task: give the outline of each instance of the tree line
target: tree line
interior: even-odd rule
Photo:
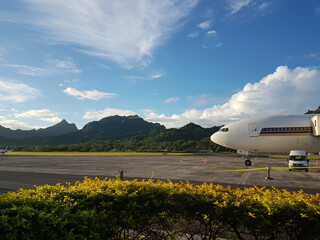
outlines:
[[[113,151],[124,152],[158,152],[162,151],[175,152],[194,153],[198,152],[202,150],[211,150],[212,152],[231,151],[231,150],[213,143],[209,138],[204,138],[198,141],[192,140],[185,141],[181,140],[173,141],[161,141],[163,142],[149,141],[147,139],[140,141],[135,139],[123,140],[108,140],[100,142],[91,142],[75,144],[67,145],[59,145],[55,146],[51,145],[41,146],[17,146],[13,147],[13,151],[44,152],[109,152]]]

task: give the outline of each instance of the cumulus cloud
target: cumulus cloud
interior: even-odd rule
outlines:
[[[97,100],[108,98],[113,98],[117,96],[118,95],[113,93],[109,93],[101,92],[96,90],[88,91],[89,90],[80,91],[73,88],[68,88],[62,91],[68,95],[76,97],[77,99],[84,100],[84,99]]]
[[[179,101],[179,98],[177,97],[172,97],[167,99],[166,98],[165,103],[173,103]]]
[[[145,118],[147,121],[158,122],[168,127],[180,127],[190,122],[194,122],[202,126],[209,127],[216,125],[226,124],[232,121],[239,120],[249,117],[253,117],[272,114],[302,114],[308,109],[316,108],[319,104],[320,78],[320,69],[298,67],[292,70],[285,66],[279,66],[275,72],[265,77],[257,83],[247,83],[244,88],[229,98],[225,104],[217,105],[200,110],[195,108],[187,110],[181,114],[176,114],[169,116],[162,114],[148,113]]]
[[[61,121],[62,119],[58,117],[59,113],[48,109],[41,109],[39,110],[31,110],[20,113],[16,113],[13,115],[17,118],[39,118],[40,120],[52,123],[57,123]]]
[[[18,129],[25,130],[30,130],[40,128],[38,127],[29,126],[27,123],[17,120],[8,120],[4,119],[0,121],[0,125],[11,129],[14,130]]]
[[[198,27],[199,27],[204,30],[206,30],[210,28],[211,26],[211,21],[207,20],[203,22],[199,24],[198,23]]]
[[[123,1],[103,0],[80,1],[76,0],[71,0],[67,1],[61,0],[23,0],[30,10],[30,14],[26,19],[27,22],[45,31],[47,36],[51,42],[67,44],[76,44],[86,53],[106,58],[115,61],[124,66],[129,66],[133,64],[143,65],[149,63],[151,59],[153,50],[160,45],[170,37],[171,33],[181,25],[181,21],[197,4],[199,0],[177,0],[147,1],[141,0],[133,1],[127,0]]]
[[[33,118],[48,117],[53,117],[59,114],[60,113],[47,109],[41,109],[39,110],[31,110],[24,112],[20,113],[16,113],[15,116],[17,118]]]
[[[195,38],[199,36],[199,32],[192,32],[188,34],[187,37],[190,38]]]
[[[32,100],[40,96],[40,91],[25,84],[20,82],[6,79],[0,77],[0,101],[8,102],[13,103],[20,103],[25,102],[29,100]]]
[[[167,115],[163,114],[158,114],[153,110],[145,110],[142,117],[146,120],[152,122],[156,122],[164,125],[168,128],[174,128],[183,126],[189,122],[193,122],[204,127],[211,127],[215,125],[220,125],[250,117],[254,117],[273,114],[302,114],[308,110],[318,107],[319,103],[320,79],[320,70],[316,68],[308,68],[298,67],[294,69],[290,69],[286,66],[279,66],[274,73],[270,74],[259,81],[255,83],[248,83],[239,91],[233,95],[224,104],[216,104],[212,106],[201,109],[195,108],[215,102],[220,102],[224,99],[214,97],[211,95],[201,95],[190,100],[195,101],[195,107],[187,110],[180,114]],[[82,117],[86,119],[98,120],[105,117],[116,115],[126,116],[138,114],[129,110],[107,108],[101,111],[89,111]],[[168,98],[168,102],[176,100]]]
[[[152,78],[150,79],[155,79],[163,77],[163,74],[162,73],[158,73],[150,76]]]
[[[208,31],[207,34],[216,34],[216,31],[212,30],[210,31]]]
[[[12,129],[18,129],[25,130],[38,129],[42,127],[38,126],[33,126],[27,123],[20,120],[21,118],[28,119],[32,118],[34,119],[38,119],[42,121],[53,123],[57,123],[61,121],[62,119],[57,116],[61,113],[59,113],[48,109],[30,110],[23,112],[18,113],[20,112],[19,111],[15,109],[11,109],[12,114],[11,114],[7,112],[5,116],[0,116],[0,125]],[[12,119],[12,118],[16,118],[17,119]]]
[[[58,123],[62,121],[62,119],[56,116],[55,117],[49,118],[40,118],[40,120],[45,121],[52,123]]]
[[[188,100],[192,102],[193,103],[193,107],[205,107],[214,105],[219,104],[221,104],[227,101],[229,99],[222,97],[217,97],[210,94],[200,94],[202,95],[194,96],[188,96]]]
[[[117,115],[122,116],[136,115],[138,114],[134,112],[129,110],[116,109],[112,108],[107,108],[101,111],[92,111],[86,112],[84,116],[82,117],[85,119],[99,120],[106,117]]]

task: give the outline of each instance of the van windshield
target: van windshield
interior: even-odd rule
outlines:
[[[293,160],[298,160],[299,161],[306,160],[306,156],[290,156],[290,158],[288,159]]]

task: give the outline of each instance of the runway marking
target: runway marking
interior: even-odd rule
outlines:
[[[268,168],[269,167],[265,167],[261,168],[244,169],[222,170],[210,170],[200,171],[203,172],[241,172],[252,171],[263,170],[267,170]],[[273,169],[303,169],[307,168],[316,169],[320,169],[320,166],[316,166],[318,167],[271,167],[271,171]]]
[[[237,169],[229,170],[231,169],[227,170],[208,170],[202,172],[240,172],[244,171],[242,172],[248,171],[263,170],[268,168],[266,167],[261,168],[247,169]]]

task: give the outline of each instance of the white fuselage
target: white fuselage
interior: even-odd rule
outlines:
[[[0,149],[0,154],[1,152],[4,156],[4,153],[11,152],[12,152],[12,150],[8,150],[9,147],[4,148],[6,149]]]
[[[320,137],[316,131],[319,126],[315,126],[316,122],[311,121],[313,117],[316,116],[316,120],[319,115],[291,115],[293,116],[271,116],[258,118],[254,118],[232,123],[225,126],[211,136],[211,140],[216,143],[223,146],[234,149],[253,152],[288,152],[294,149],[304,150],[307,152],[320,152]]]

